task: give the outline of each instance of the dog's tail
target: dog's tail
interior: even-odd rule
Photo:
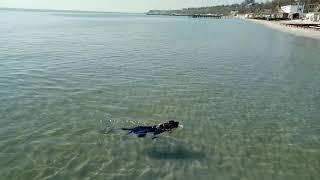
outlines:
[[[132,128],[121,128],[121,130],[129,131],[129,135],[130,134],[134,131],[133,130]]]
[[[132,131],[132,128],[121,128],[121,130]]]

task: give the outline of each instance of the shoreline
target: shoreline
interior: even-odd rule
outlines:
[[[306,29],[299,28],[295,27],[290,27],[280,24],[283,23],[287,23],[302,22],[300,21],[270,21],[262,20],[248,19],[244,19],[254,23],[263,25],[269,28],[279,31],[291,34],[297,36],[315,39],[320,40],[320,30]]]

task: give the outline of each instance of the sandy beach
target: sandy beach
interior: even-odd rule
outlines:
[[[309,38],[318,39],[320,40],[320,30],[309,29],[305,29],[301,28],[289,27],[282,24],[287,23],[315,23],[310,21],[305,20],[303,21],[299,20],[287,21],[268,21],[262,20],[246,19],[248,20],[255,23],[261,24],[267,27],[280,31],[289,33],[293,35],[305,37]]]

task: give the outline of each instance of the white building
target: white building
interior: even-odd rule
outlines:
[[[300,14],[301,14],[303,13],[304,5],[289,5],[285,6],[281,6],[281,8],[284,12],[290,14],[288,15],[293,14],[299,13]]]
[[[311,21],[320,22],[320,12],[310,12],[312,13],[307,13],[306,15],[306,19],[310,20]]]

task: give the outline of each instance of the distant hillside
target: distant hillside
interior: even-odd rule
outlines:
[[[222,14],[226,15],[230,13],[231,11],[236,10],[241,8],[241,5],[239,4],[234,4],[232,5],[224,5],[207,7],[193,8],[187,8],[179,10],[152,10],[148,12],[148,14],[161,15],[185,15],[202,14],[210,14],[208,13],[217,14]]]
[[[179,10],[151,10],[146,14],[153,15],[184,15],[205,14],[211,14],[230,15],[231,11],[236,12],[237,12],[241,14],[250,13],[258,13],[263,11],[267,9],[276,12],[279,6],[281,6],[291,4],[297,2],[293,0],[273,0],[273,1],[262,3],[247,4],[247,3],[238,4],[226,5],[221,5],[208,7],[192,8],[187,8]],[[320,3],[319,0],[302,0],[301,3],[310,4],[316,3]],[[308,6],[305,6],[306,10],[308,10]]]

